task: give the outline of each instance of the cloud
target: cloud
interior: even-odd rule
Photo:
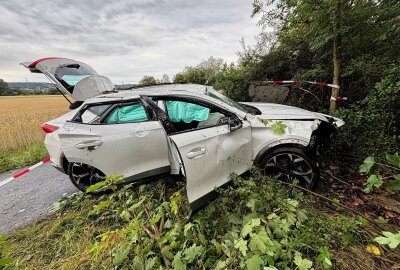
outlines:
[[[251,44],[259,30],[256,25],[257,20],[250,18],[252,0],[189,1],[179,0],[150,0],[120,1],[90,0],[50,1],[20,0],[18,1],[2,1],[0,8],[0,49],[1,53],[0,70],[0,77],[8,81],[23,81],[27,78],[32,81],[43,81],[44,77],[31,73],[18,66],[19,62],[27,61],[49,56],[61,56],[83,61],[94,67],[100,74],[110,77],[115,83],[128,82],[138,82],[144,74],[160,77],[165,73],[171,76],[180,71],[187,65],[194,65],[211,56],[221,57],[230,62],[237,59],[236,52],[240,50],[239,40],[243,37]]]

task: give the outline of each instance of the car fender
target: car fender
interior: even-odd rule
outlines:
[[[279,138],[271,142],[269,142],[259,148],[261,149],[256,152],[253,160],[253,164],[258,164],[261,160],[264,155],[269,151],[274,148],[281,145],[298,145],[302,147],[306,147],[309,144],[310,140],[308,139],[299,137],[291,136],[292,137],[283,138]]]

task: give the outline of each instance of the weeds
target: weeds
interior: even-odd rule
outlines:
[[[48,155],[47,151],[43,143],[37,143],[28,147],[14,150],[0,151],[0,173],[13,169],[21,167],[38,162],[39,161]]]
[[[261,269],[267,266],[271,269],[310,269],[311,267],[323,269],[334,267],[337,262],[337,247],[346,247],[362,245],[371,239],[365,235],[359,221],[338,214],[332,215],[315,207],[313,199],[256,173],[246,179],[234,175],[232,186],[219,190],[220,197],[196,214],[189,221],[186,217],[189,211],[183,182],[171,187],[161,182],[144,185],[137,187],[127,186],[111,194],[94,198],[83,193],[78,193],[62,200],[54,206],[55,213],[51,218],[17,231],[10,235],[10,240],[17,248],[7,254],[15,258],[14,264],[23,269],[96,269],[116,267],[122,269],[154,269],[158,268],[191,269]]]
[[[22,96],[20,97],[0,97],[0,173],[12,169],[34,163],[46,156],[46,151],[43,145],[44,133],[39,126],[45,122],[60,116],[69,110],[67,104],[63,97],[57,96]]]

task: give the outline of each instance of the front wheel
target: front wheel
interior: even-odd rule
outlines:
[[[319,169],[315,162],[307,156],[301,148],[285,147],[277,148],[268,153],[262,160],[260,164],[260,167],[264,175],[268,176],[272,178],[291,183],[295,179],[299,180],[299,185],[311,190],[315,189],[319,180]]]
[[[79,189],[85,193],[88,187],[94,184],[105,180],[106,177],[104,173],[92,166],[81,163],[70,162],[72,163],[69,163],[67,172],[72,183]],[[97,191],[90,192],[94,194],[101,193],[101,190]]]

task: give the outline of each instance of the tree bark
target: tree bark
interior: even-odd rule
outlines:
[[[341,36],[338,32],[333,40],[333,84],[340,86],[341,73],[342,67],[341,40]],[[339,88],[332,88],[331,98],[330,105],[330,109],[329,111],[331,115],[334,114],[337,108],[337,103],[335,98],[339,97]],[[334,18],[334,31],[338,31],[340,27],[340,11],[341,13],[340,1],[338,1],[336,7]]]

